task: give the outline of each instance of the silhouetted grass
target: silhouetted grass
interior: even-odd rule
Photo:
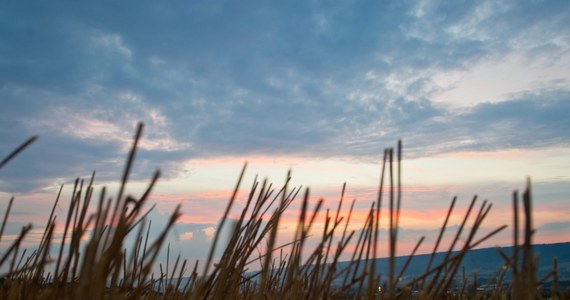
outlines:
[[[482,291],[477,289],[476,273],[470,281],[464,270],[460,270],[461,262],[467,252],[508,227],[504,225],[481,237],[477,235],[493,204],[484,201],[478,205],[477,197],[473,198],[442,261],[434,265],[433,258],[439,248],[457,199],[452,200],[424,274],[408,282],[400,281],[415,253],[424,240],[423,236],[401,269],[397,271],[395,262],[402,197],[401,186],[401,143],[394,149],[385,149],[381,168],[377,199],[372,204],[361,230],[348,230],[355,201],[347,209],[344,205],[344,185],[336,211],[325,210],[324,226],[315,248],[306,248],[309,234],[322,208],[322,200],[311,203],[308,189],[290,188],[290,173],[282,187],[276,188],[266,181],[254,180],[245,206],[236,222],[228,224],[229,215],[237,196],[246,167],[242,171],[214,237],[211,249],[203,267],[197,262],[191,267],[186,259],[178,256],[173,266],[169,265],[171,248],[164,241],[180,216],[180,205],[172,212],[166,225],[152,241],[149,237],[150,225],[147,216],[151,209],[145,209],[151,192],[160,174],[157,170],[140,199],[124,195],[143,127],[139,124],[126,164],[118,194],[113,199],[103,187],[97,199],[94,195],[95,172],[88,182],[76,179],[66,218],[59,221],[53,212],[60,201],[61,188],[56,198],[37,249],[28,254],[21,241],[30,233],[31,225],[24,226],[18,236],[0,255],[0,268],[5,269],[0,287],[0,299],[140,299],[380,299],[471,299],[475,298],[516,299],[534,299],[542,297],[540,285],[547,280],[552,280],[551,296],[568,298],[568,293],[560,295],[557,289],[558,276],[557,261],[553,262],[552,272],[540,280],[536,276],[536,259],[532,251],[532,208],[530,180],[521,200],[515,191],[513,198],[513,250],[510,257],[497,247],[505,262],[491,288]],[[294,238],[284,245],[277,245],[277,230],[284,213],[300,193],[303,197]],[[383,205],[388,207],[389,274],[377,274],[376,261],[380,244],[380,218]],[[219,259],[214,260],[222,229],[228,226],[231,233]],[[0,162],[0,170],[10,160],[35,140],[34,136]],[[10,198],[0,230],[0,242],[14,201]],[[349,244],[355,245],[349,264],[339,262]],[[55,224],[64,224],[63,237],[59,243],[54,237]],[[166,247],[167,253],[166,266],[157,262],[158,253]],[[513,272],[513,281],[505,287],[503,280],[506,272]],[[135,235],[133,244],[126,244],[129,233]],[[452,286],[461,273],[462,285]],[[155,264],[159,264],[160,274],[153,274]],[[95,212],[89,212],[93,201],[96,207]],[[519,245],[519,231],[524,242]],[[346,220],[340,213],[347,210]],[[254,265],[259,267],[259,271],[252,271]]]

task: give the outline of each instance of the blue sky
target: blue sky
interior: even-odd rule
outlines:
[[[289,1],[285,3],[214,1],[100,1],[87,4],[74,1],[44,2],[4,1],[0,6],[0,157],[31,135],[38,134],[41,138],[0,173],[0,197],[17,196],[22,219],[40,215],[52,200],[59,185],[96,170],[101,185],[118,181],[137,121],[146,122],[145,133],[134,173],[133,193],[137,193],[137,180],[147,180],[158,166],[164,174],[156,199],[160,213],[171,211],[173,201],[213,215],[186,211],[185,226],[198,238],[205,227],[216,223],[219,213],[244,161],[250,161],[250,172],[280,182],[291,167],[300,184],[313,186],[319,195],[336,199],[343,181],[354,187],[355,194],[372,189],[377,182],[382,150],[404,140],[404,183],[426,188],[429,192],[409,194],[410,211],[428,201],[435,212],[446,208],[454,194],[461,194],[466,203],[475,192],[502,207],[509,207],[511,191],[523,187],[527,175],[532,178],[544,212],[537,225],[568,233],[570,182],[570,2],[562,1]],[[407,226],[422,227],[424,216]],[[205,201],[204,194],[220,196],[214,201]],[[364,209],[372,199],[362,199]],[[557,239],[570,239],[567,233]]]

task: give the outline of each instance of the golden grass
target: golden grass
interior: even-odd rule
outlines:
[[[23,227],[19,235],[0,255],[0,269],[5,270],[0,287],[0,299],[332,299],[472,299],[476,298],[513,299],[538,299],[542,297],[540,286],[545,280],[553,280],[551,295],[555,298],[568,298],[568,293],[560,294],[557,289],[558,271],[555,259],[552,272],[542,279],[536,279],[536,260],[531,247],[533,234],[530,180],[521,200],[515,191],[513,198],[513,251],[511,257],[498,248],[505,262],[494,289],[482,293],[476,289],[476,277],[469,287],[465,270],[460,270],[461,262],[467,252],[507,227],[502,225],[483,237],[476,235],[493,205],[485,201],[477,205],[477,196],[472,200],[462,222],[441,262],[434,266],[433,257],[440,249],[447,223],[457,201],[453,198],[424,274],[409,282],[399,281],[424,238],[420,239],[402,269],[396,270],[395,260],[402,197],[401,188],[401,143],[394,149],[385,150],[376,201],[371,206],[362,230],[348,230],[354,204],[353,200],[346,219],[339,217],[344,208],[344,185],[336,212],[326,210],[324,227],[316,247],[307,249],[309,233],[322,207],[322,199],[311,208],[309,189],[289,188],[290,173],[281,188],[276,189],[266,181],[254,181],[240,218],[229,228],[231,235],[219,258],[212,265],[223,227],[228,226],[227,222],[245,171],[244,167],[214,237],[210,252],[200,273],[198,261],[190,268],[188,261],[178,256],[173,266],[169,266],[170,248],[165,242],[167,235],[180,216],[180,205],[172,212],[166,225],[154,240],[149,239],[150,223],[146,218],[151,209],[145,209],[150,193],[161,173],[156,171],[143,195],[137,199],[124,194],[143,126],[139,124],[127,161],[118,195],[112,199],[103,187],[98,200],[93,196],[95,172],[88,183],[76,179],[69,208],[63,222],[53,214],[60,198],[61,189],[56,199],[37,249],[28,255],[21,243],[31,230],[31,225]],[[277,245],[277,231],[282,215],[301,192],[302,206],[293,240],[283,245]],[[389,274],[376,274],[376,260],[380,243],[380,217],[383,204],[389,208]],[[21,151],[34,141],[34,136],[0,161],[0,169]],[[166,247],[168,255],[165,268],[160,264],[160,274],[153,274],[159,252]],[[349,264],[341,264],[340,260],[348,244],[356,246]],[[10,198],[0,230],[0,242],[9,217],[14,198]],[[54,238],[54,229],[58,221],[64,224],[63,238],[58,245]],[[503,288],[503,278],[507,272],[512,272],[513,280],[509,286]],[[452,284],[459,275],[463,280],[463,285],[452,289]],[[135,234],[134,244],[127,244],[127,234]],[[89,214],[91,201],[97,202],[95,211]],[[259,265],[259,271],[250,271],[253,264]],[[519,231],[524,242],[519,246]],[[89,232],[88,241],[81,240]],[[524,222],[520,232],[521,214]],[[460,237],[465,242],[459,246]]]

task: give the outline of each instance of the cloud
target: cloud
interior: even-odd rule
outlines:
[[[547,223],[543,225],[538,228],[539,231],[557,231],[568,230],[570,227],[570,222],[553,222],[551,223]]]
[[[568,2],[560,1],[505,3],[442,3],[422,1],[416,3],[340,2],[333,6],[316,1],[283,4],[233,4],[215,0],[206,4],[177,2],[168,6],[147,2],[78,5],[74,3],[24,5],[17,2],[4,4],[0,15],[3,41],[0,45],[0,141],[0,153],[6,153],[29,135],[40,134],[40,141],[15,161],[11,170],[3,171],[3,191],[27,191],[55,182],[55,178],[89,173],[96,168],[105,179],[117,178],[137,120],[144,121],[148,127],[142,143],[135,178],[147,176],[141,169],[162,166],[168,178],[181,173],[180,162],[188,159],[227,155],[245,156],[255,154],[318,157],[348,156],[363,160],[377,160],[383,148],[403,137],[411,157],[466,150],[474,151],[567,145],[569,123],[562,113],[566,111],[570,87],[568,68],[570,42],[562,28],[568,28]],[[494,89],[502,80],[472,80],[492,73],[495,62],[507,62],[499,68],[505,82],[514,81],[513,70],[532,70],[522,83]]]

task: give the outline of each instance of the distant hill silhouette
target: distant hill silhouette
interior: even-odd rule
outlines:
[[[570,241],[565,243],[545,244],[537,244],[533,245],[533,251],[535,255],[539,257],[537,271],[538,278],[539,280],[552,271],[554,257],[558,258],[559,278],[559,282],[558,286],[560,291],[570,288]],[[469,283],[473,277],[473,272],[477,272],[477,286],[484,285],[503,265],[505,261],[500,255],[495,248],[483,248],[469,251],[463,259],[461,266],[465,268]],[[415,255],[403,276],[401,283],[405,283],[425,273],[431,254]],[[387,280],[389,272],[389,258],[380,258],[376,260],[376,274],[382,274],[382,281]],[[409,256],[401,256],[396,258],[396,273],[399,273]],[[432,267],[437,266],[443,259],[446,253],[440,252],[435,255]],[[338,262],[336,266],[336,270],[342,270],[350,266],[355,266],[350,262]],[[254,282],[260,279],[258,271],[251,271],[246,273]],[[548,292],[552,283],[551,278],[543,284],[543,289]],[[503,282],[507,283],[511,281],[512,270],[508,270]],[[513,247],[500,247],[509,257],[512,253]],[[188,277],[183,277],[181,287],[186,284]],[[160,290],[157,282],[155,289]],[[363,267],[364,263],[363,260],[359,267]]]
[[[570,242],[565,243],[547,244],[539,244],[533,245],[533,253],[539,257],[537,271],[539,279],[548,274],[553,268],[553,259],[557,256],[560,276],[560,280],[570,280]],[[464,267],[468,276],[472,276],[473,272],[477,272],[477,277],[483,281],[489,278],[501,268],[505,261],[499,254],[496,248],[483,248],[469,251],[465,256],[460,267]],[[403,277],[403,281],[407,281],[425,273],[431,254],[424,254],[414,256]],[[380,258],[376,260],[376,272],[387,276],[389,272],[389,258]],[[408,256],[396,257],[396,273],[399,272],[407,260]],[[432,267],[439,265],[445,256],[445,253],[440,252],[435,255]],[[503,251],[510,256],[514,247],[502,247]],[[349,262],[340,262],[337,267],[338,270],[348,266]],[[509,269],[505,279],[509,281],[511,273]]]

